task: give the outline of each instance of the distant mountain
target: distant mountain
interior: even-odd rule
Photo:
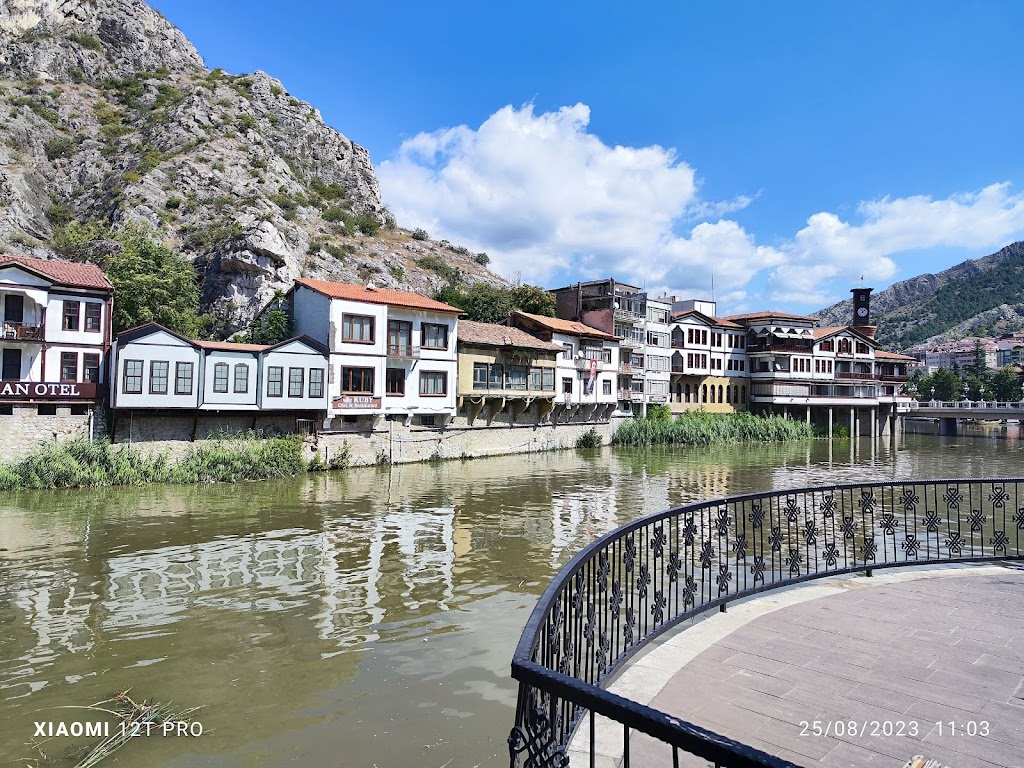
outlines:
[[[218,333],[224,336],[243,327],[277,289],[286,289],[300,276],[374,284],[429,293],[457,274],[467,282],[505,283],[485,268],[487,258],[392,227],[367,151],[324,123],[316,108],[288,93],[283,83],[262,72],[239,76],[208,69],[192,44],[168,20],[141,0],[0,0],[0,251],[47,257],[62,252],[62,230],[73,224],[117,229],[129,224],[144,224],[196,267],[204,309],[220,317]]]
[[[969,260],[936,274],[924,274],[895,284],[872,296],[872,317],[878,328],[877,339],[891,349],[904,349],[923,343],[929,344],[969,336],[997,335],[1011,331],[1024,330],[1024,242],[1015,242],[988,256],[975,260]],[[820,326],[849,324],[852,314],[852,301],[846,300],[815,313]]]

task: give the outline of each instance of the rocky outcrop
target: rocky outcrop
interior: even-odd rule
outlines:
[[[0,251],[46,256],[60,245],[61,228],[73,221],[119,228],[131,224],[146,226],[196,265],[204,309],[219,316],[218,332],[225,335],[243,327],[277,289],[286,289],[301,275],[426,291],[444,282],[436,272],[419,267],[417,260],[429,254],[460,271],[467,281],[503,282],[465,252],[418,240],[391,226],[367,151],[326,124],[315,107],[291,95],[281,82],[260,71],[242,77],[207,69],[195,48],[163,16],[139,0],[0,0]]]
[[[927,345],[978,333],[988,334],[1024,329],[1023,306],[1000,300],[999,296],[1019,296],[1024,303],[1024,274],[1019,270],[1024,258],[1024,241],[1009,245],[990,255],[976,260],[968,260],[936,274],[924,274],[896,283],[872,296],[872,316],[878,327],[878,339],[886,344],[904,349],[912,343]],[[987,283],[980,299],[960,321],[941,323],[946,308],[940,305],[939,297],[948,302],[947,294],[967,293],[983,282]],[[815,313],[819,327],[846,324],[852,316],[852,300],[846,300]],[[942,325],[938,332],[926,336],[916,331],[937,321]],[[998,280],[989,280],[995,274],[1000,275]]]

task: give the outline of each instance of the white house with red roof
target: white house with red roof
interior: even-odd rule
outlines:
[[[96,265],[0,254],[0,416],[34,409],[37,415],[86,416],[101,401],[106,380],[104,362],[110,344],[113,286]]]
[[[320,342],[329,349],[328,391],[329,395],[326,430],[362,423],[367,426],[382,417],[424,427],[443,427],[455,416],[457,383],[457,328],[460,309],[417,294],[396,290],[301,278],[288,293],[288,305],[294,330]]]

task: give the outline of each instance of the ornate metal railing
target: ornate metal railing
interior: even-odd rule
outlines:
[[[529,620],[512,659],[512,675],[520,682],[515,723],[508,740],[512,767],[543,768],[568,765],[567,748],[575,729],[589,712],[591,762],[593,766],[595,713],[621,723],[627,766],[630,730],[641,731],[671,745],[676,760],[681,752],[689,752],[724,768],[781,767],[791,763],[605,691],[601,685],[641,647],[679,622],[756,593],[817,578],[895,566],[1022,558],[1024,551],[1024,479],[999,480],[930,480],[821,487],[750,494],[688,505],[639,519],[602,537],[582,550],[547,587]]]

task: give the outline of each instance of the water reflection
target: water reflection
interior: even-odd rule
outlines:
[[[507,664],[533,602],[553,574],[586,543],[632,518],[687,502],[746,491],[895,477],[982,476],[1018,473],[1020,442],[908,437],[904,444],[811,443],[684,450],[608,450],[594,454],[566,452],[449,463],[370,468],[281,482],[188,488],[162,487],[58,493],[19,493],[0,499],[0,721],[0,763],[26,757],[32,718],[59,705],[90,703],[128,686],[143,696],[205,706],[204,722],[215,734],[184,746],[169,741],[128,747],[124,759],[152,766],[336,764],[341,753],[351,765],[501,765],[515,698]]]

